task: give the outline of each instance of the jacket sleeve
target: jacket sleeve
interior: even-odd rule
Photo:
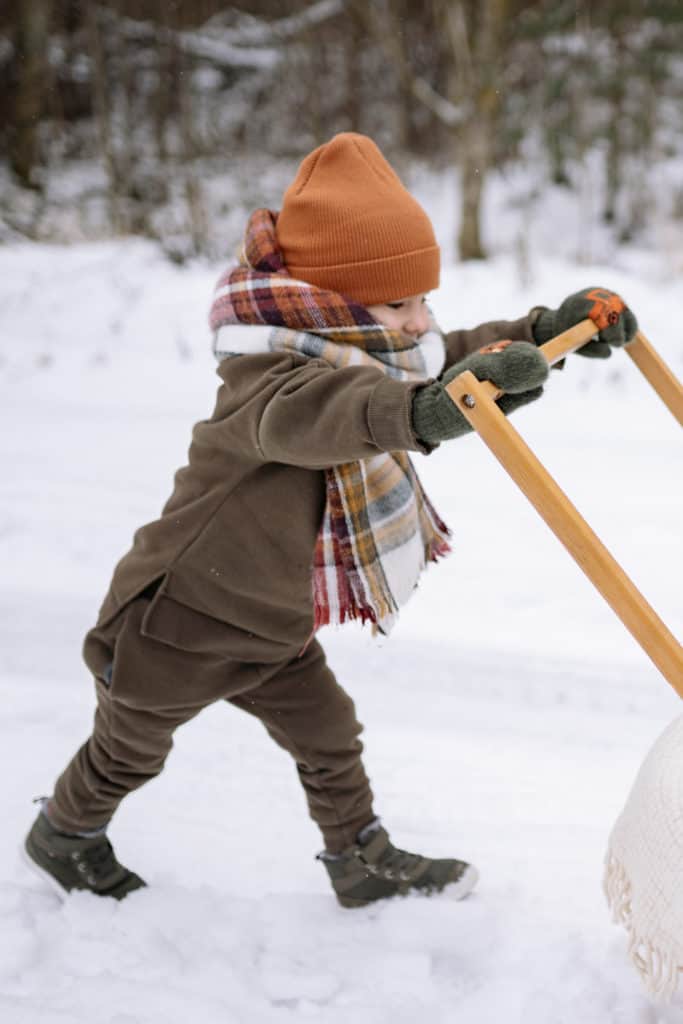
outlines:
[[[412,402],[414,391],[430,381],[407,383],[395,380],[374,367],[354,366],[336,369],[319,359],[304,359],[288,353],[269,356],[239,356],[233,370],[242,376],[255,375],[251,386],[243,378],[241,394],[251,392],[253,399],[243,404],[237,414],[264,460],[316,469],[375,456],[382,452],[410,450],[426,453],[432,450],[417,439],[412,426]]]
[[[484,346],[499,340],[508,339],[515,341],[527,341],[535,344],[532,331],[535,310],[532,313],[518,320],[512,321],[501,320],[488,322],[470,330],[458,330],[447,333],[444,337],[446,350],[445,370],[472,352]]]

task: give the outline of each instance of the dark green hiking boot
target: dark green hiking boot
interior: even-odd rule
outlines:
[[[363,907],[375,901],[412,892],[419,892],[427,895],[447,889],[449,895],[456,899],[462,899],[475,887],[479,874],[473,866],[455,859],[432,859],[398,849],[393,846],[385,829],[377,822],[373,822],[359,833],[356,843],[337,855],[323,853],[319,855],[327,870],[339,903],[346,908]]]
[[[53,827],[41,810],[25,841],[25,850],[28,857],[28,866],[38,873],[62,896],[74,890],[85,890],[100,896],[106,896],[121,900],[132,891],[145,886],[145,882],[137,875],[118,863],[111,845],[104,833],[88,837],[64,834]]]

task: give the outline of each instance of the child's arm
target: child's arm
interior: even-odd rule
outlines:
[[[218,371],[226,383],[219,391],[214,417],[195,426],[194,438],[197,454],[206,445],[206,460],[220,470],[213,460],[217,446],[230,459],[248,458],[318,470],[396,450],[430,452],[440,441],[455,437],[471,429],[439,381],[401,382],[370,366],[353,366],[335,369],[324,362],[283,352],[223,360]],[[473,355],[447,372],[443,380],[468,368],[480,379],[489,379],[510,392],[499,401],[505,413],[540,396],[549,364],[534,345],[503,343]]]
[[[375,456],[381,452],[409,450],[426,452],[432,449],[416,437],[412,423],[412,403],[414,392],[425,382],[409,383],[397,381],[374,367],[356,366],[335,369],[321,360],[307,359],[286,352],[255,356],[245,355],[223,361],[217,370],[227,386],[220,388],[216,412],[211,422],[213,437],[217,426],[222,436],[219,446],[239,457],[236,444],[246,452],[257,453],[262,460],[316,469]]]

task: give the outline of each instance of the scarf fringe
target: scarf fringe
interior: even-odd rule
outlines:
[[[441,538],[435,537],[428,544],[426,558],[427,562],[435,562],[451,553],[452,549],[449,543],[445,540]]]
[[[360,620],[364,626],[367,621],[376,627],[384,620],[398,613],[399,608],[395,601],[388,599],[381,608],[376,609],[368,602],[358,573],[354,572],[352,580],[347,572],[339,573],[337,579],[338,593],[340,600],[338,617],[332,618],[331,608],[325,598],[327,592],[326,581],[326,572],[324,568],[316,568],[313,573],[314,611],[314,633],[322,626],[332,624],[341,625],[348,621]],[[425,565],[430,562],[434,563],[451,553],[451,545],[442,538],[435,537],[426,544],[425,557]]]
[[[351,574],[343,570],[343,566],[339,564],[337,575],[337,593],[339,600],[338,614],[333,615],[329,602],[326,598],[327,590],[326,569],[321,567],[314,569],[313,576],[314,608],[314,632],[322,626],[332,624],[341,625],[348,621],[360,620],[363,625],[369,621],[374,627],[385,617],[398,610],[398,608],[389,609],[388,605],[381,613],[372,606],[367,599],[358,572]]]
[[[360,606],[354,603],[348,604],[340,608],[339,616],[333,619],[328,605],[323,605],[316,601],[314,605],[314,622],[313,633],[323,626],[332,624],[337,625],[342,625],[347,622],[360,620],[362,625],[369,621],[373,626],[378,624],[377,616],[371,606],[367,605]]]
[[[613,920],[625,928],[629,938],[628,955],[636,968],[647,991],[664,1002],[669,1002],[678,989],[679,974],[683,969],[683,956],[680,949],[665,949],[639,933],[634,918],[632,903],[632,886],[626,869],[611,849],[607,854],[603,887]]]

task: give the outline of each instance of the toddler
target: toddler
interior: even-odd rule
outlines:
[[[138,529],[130,551],[118,563],[96,623],[85,639],[84,658],[95,679],[97,702],[93,732],[61,774],[25,840],[29,862],[62,893],[80,889],[120,899],[146,883],[118,862],[105,831],[122,798],[161,772],[176,729],[214,701],[223,700],[260,719],[272,738],[293,757],[312,817],[321,830],[325,849],[319,856],[341,906],[354,907],[410,891],[468,894],[478,878],[475,868],[459,858],[436,859],[395,848],[373,807],[354,704],[333,676],[315,634],[320,626],[359,618],[387,634],[427,563],[447,554],[449,531],[424,492],[406,452],[428,453],[441,442],[465,434],[471,427],[445,392],[447,382],[466,368],[506,390],[498,403],[506,413],[539,397],[549,368],[537,345],[590,315],[599,336],[581,352],[602,357],[635,334],[635,317],[614,294],[596,288],[571,296],[556,310],[538,307],[525,317],[442,334],[431,317],[425,298],[439,283],[440,257],[431,222],[369,138],[344,132],[306,156],[277,213],[258,209],[248,221],[241,258],[218,282],[210,317],[221,382],[212,416],[194,427],[189,454],[159,519]]]

